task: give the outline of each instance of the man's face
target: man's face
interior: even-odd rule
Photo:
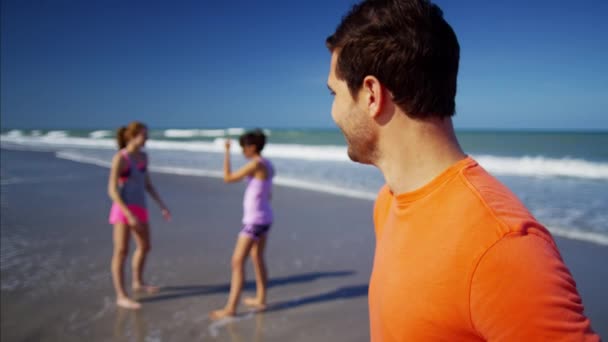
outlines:
[[[348,148],[348,154],[351,160],[361,163],[368,164],[373,164],[377,159],[377,147],[378,135],[374,120],[371,117],[366,110],[365,100],[363,96],[358,96],[358,100],[353,99],[349,90],[346,82],[337,78],[336,73],[338,55],[335,51],[332,53],[330,70],[328,78],[328,86],[334,98],[333,101],[331,114],[334,121],[341,130],[347,142]]]

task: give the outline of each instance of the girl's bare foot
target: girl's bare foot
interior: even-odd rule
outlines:
[[[247,297],[243,299],[243,304],[244,304],[249,307],[254,309],[257,312],[264,311],[266,308],[266,304],[256,298],[252,297]]]
[[[223,309],[213,311],[209,314],[209,318],[212,320],[217,320],[228,317],[232,317],[235,315],[235,311],[226,309],[225,308]]]
[[[118,306],[123,308],[130,309],[139,309],[141,308],[141,304],[127,297],[119,297],[116,302]]]
[[[161,287],[149,285],[133,285],[133,287],[132,287],[135,292],[139,292],[147,294],[155,294],[159,292]]]

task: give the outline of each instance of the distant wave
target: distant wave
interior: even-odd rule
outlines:
[[[580,159],[568,158],[548,158],[540,156],[534,157],[527,156],[521,157],[502,157],[487,155],[480,155],[475,157],[479,164],[491,172],[498,175],[513,175],[543,177],[571,177],[591,179],[599,179],[608,180],[608,163],[592,162]]]
[[[51,139],[60,138],[64,138],[68,137],[68,135],[67,131],[61,130],[56,130],[54,131],[49,131],[45,136],[46,138]]]
[[[26,136],[21,133],[10,132],[0,135],[0,141],[7,146],[10,144],[33,147],[54,147],[93,148],[115,148],[115,141],[112,139],[107,139],[101,138],[97,139],[76,137],[70,137],[59,134],[49,136],[48,134],[40,137]],[[330,161],[349,161],[348,157],[346,153],[346,147],[342,146],[321,146],[290,144],[268,144],[265,148],[264,152],[268,157],[307,160]],[[221,153],[224,151],[225,138],[217,138],[212,141],[175,141],[150,139],[147,143],[148,149]],[[234,148],[233,153],[241,153],[238,149]],[[185,136],[187,132],[181,132],[176,134],[182,134]],[[236,141],[233,141],[233,145],[238,145]]]
[[[98,158],[92,157],[75,152],[56,152],[55,154],[57,158],[68,160],[76,162],[94,165],[102,167],[111,168],[111,160],[105,160]]]
[[[208,138],[217,138],[229,136],[234,137],[242,135],[246,130],[243,128],[230,128],[226,129],[168,129],[163,132],[163,136],[167,138],[195,138],[199,137]],[[270,130],[264,130],[266,134],[270,134]]]
[[[94,131],[89,134],[89,137],[95,139],[103,138],[112,136],[113,134],[113,132],[108,130],[96,130],[98,131]]]
[[[589,242],[605,246],[608,246],[608,235],[603,234],[599,233],[584,231],[580,230],[571,228],[547,227],[553,235],[574,240]]]
[[[8,147],[12,145],[16,145],[20,147],[28,147],[36,149],[43,149],[67,147],[82,148],[115,148],[116,144],[114,139],[77,137],[69,137],[65,131],[51,131],[44,135],[36,136],[26,136],[20,131],[12,131],[0,135],[0,141],[3,147]]]
[[[20,130],[12,130],[6,133],[1,135],[2,137],[13,138],[19,137],[23,136],[23,132]]]
[[[569,177],[587,179],[608,180],[608,162],[595,162],[573,158],[551,158],[540,156],[507,157],[490,155],[478,155],[473,157],[487,170],[496,175],[539,177]],[[11,131],[0,135],[0,140],[4,148],[16,145],[21,148],[26,147],[38,149],[69,148],[90,148],[113,149],[117,146],[113,138],[94,138],[72,137],[66,136],[65,131],[53,131],[41,136],[26,136],[20,131]],[[349,162],[346,146],[287,144],[274,144],[270,143],[264,150],[265,155],[272,158],[292,159],[325,162]],[[224,151],[224,138],[217,138],[212,141],[193,141],[149,140],[147,144],[147,149],[156,150],[189,151],[199,152],[220,153]],[[233,148],[233,153],[240,153],[239,148]],[[101,131],[96,135],[101,136]]]
[[[283,186],[302,189],[352,198],[367,200],[375,200],[377,194],[374,192],[361,191],[308,181],[290,178],[277,177],[274,184]],[[608,246],[608,235],[600,233],[585,231],[573,228],[548,227],[552,234],[560,237],[592,243],[605,246]],[[180,175],[199,176],[219,178],[223,178],[223,173],[217,170],[207,170],[198,168],[178,167],[156,166],[151,166],[151,171],[162,173]],[[104,160],[73,152],[56,152],[58,158],[110,168],[110,160]]]
[[[236,136],[241,135],[246,132],[244,128],[229,128],[226,130],[228,135],[232,136]]]
[[[169,129],[165,130],[163,135],[168,138],[184,138],[205,137],[222,137],[227,134],[226,130],[222,129],[212,130],[190,129]]]

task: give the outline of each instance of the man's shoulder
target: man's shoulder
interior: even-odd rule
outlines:
[[[383,200],[384,200],[389,197],[390,197],[391,193],[391,191],[387,184],[384,184],[380,189],[377,194],[376,201]]]
[[[467,188],[472,200],[477,202],[477,210],[482,210],[487,214],[486,217],[494,223],[493,225],[505,235],[510,233],[522,231],[528,229],[532,226],[537,227],[542,231],[544,236],[545,228],[540,225],[523,203],[512,191],[484,169],[479,164],[463,170],[460,178]]]
[[[391,201],[393,197],[392,193],[389,187],[385,183],[378,192],[376,198],[374,206],[374,215],[378,215],[378,211],[385,211],[390,204]]]

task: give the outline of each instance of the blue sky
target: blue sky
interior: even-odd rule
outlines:
[[[355,1],[204,1],[56,0],[3,0],[1,16],[1,74],[0,103],[2,128],[81,128],[114,127],[134,119],[142,120],[154,127],[333,127],[330,115],[331,99],[325,85],[330,58],[323,42]],[[608,129],[608,22],[603,17],[608,11],[608,1],[459,1],[437,0],[460,39],[461,53],[456,123],[457,128],[528,129]]]

